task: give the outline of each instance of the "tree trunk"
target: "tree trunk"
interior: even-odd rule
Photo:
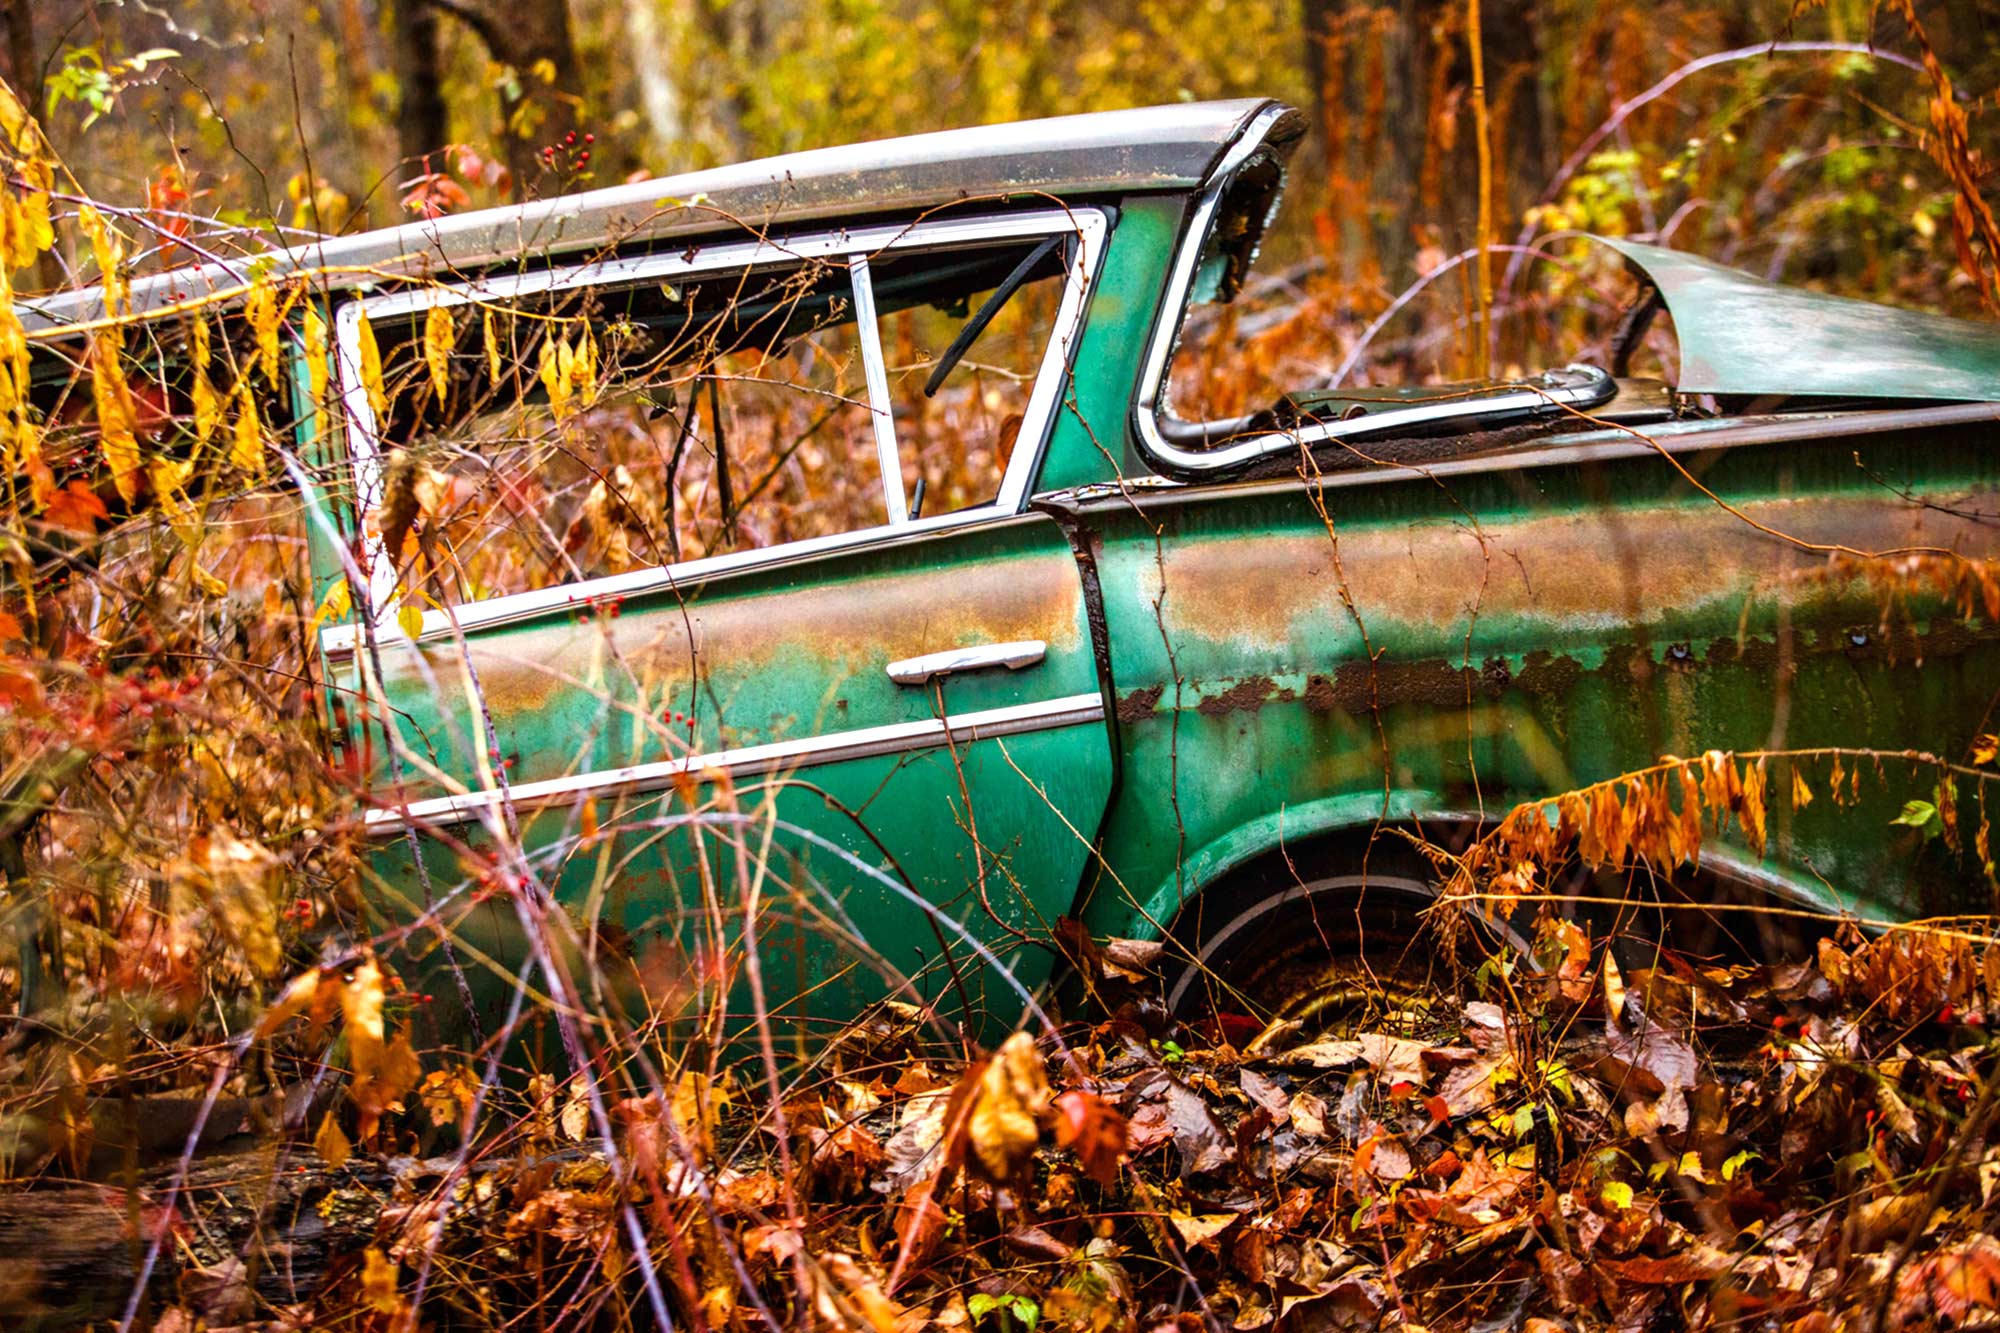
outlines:
[[[1303,0],[1304,62],[1330,185],[1326,206],[1343,251],[1372,254],[1389,289],[1397,290],[1414,276],[1410,266],[1419,246],[1440,228],[1439,242],[1452,250],[1472,244],[1476,173],[1463,0],[1397,0],[1390,6],[1346,0]],[[1540,82],[1540,49],[1529,0],[1485,0],[1487,84],[1495,122],[1496,208],[1501,218],[1515,218],[1547,179],[1551,146]]]
[[[394,68],[400,91],[398,114],[399,149],[407,172],[425,171],[424,163],[445,146],[448,138],[447,108],[443,92],[443,73],[440,62],[436,13],[427,0],[396,0],[392,18]],[[440,170],[433,160],[428,170]]]
[[[566,137],[578,132],[582,119],[582,84],[566,0],[430,0],[431,5],[465,23],[480,37],[495,61],[512,69],[513,81],[499,95],[504,137],[517,198],[557,192],[576,164],[573,154],[582,150]],[[544,161],[544,147],[557,150],[554,173]]]
[[[33,18],[33,0],[6,0],[5,11],[6,33],[4,78],[31,114],[39,115],[43,96],[42,69],[35,44]]]

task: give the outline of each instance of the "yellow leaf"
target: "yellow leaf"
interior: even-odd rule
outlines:
[[[334,581],[328,588],[317,608],[309,633],[315,633],[326,620],[343,620],[351,611],[351,595],[345,577]]]
[[[313,1141],[315,1150],[328,1167],[337,1170],[348,1161],[352,1153],[352,1144],[338,1122],[337,1113],[330,1110],[325,1114]]]
[[[275,289],[267,278],[260,277],[254,281],[245,303],[245,316],[256,338],[259,364],[268,383],[276,384],[279,371],[279,326],[281,317]]]
[[[404,602],[399,607],[396,617],[398,626],[407,638],[415,640],[422,636],[424,617],[421,607],[409,602]]]
[[[223,407],[221,399],[209,375],[210,357],[209,333],[206,320],[197,314],[191,337],[191,358],[194,374],[192,393],[195,429],[198,442],[204,444],[212,437],[222,417]]]
[[[567,367],[571,357],[567,343],[552,336],[544,340],[540,354],[538,372],[540,380],[548,395],[552,413],[559,422],[567,418],[569,399],[569,382]]]
[[[457,1124],[475,1101],[480,1084],[479,1076],[469,1067],[461,1064],[446,1069],[434,1070],[426,1076],[419,1090],[420,1099],[434,1124],[440,1127]]]
[[[124,313],[128,307],[126,296],[127,283],[123,268],[123,241],[94,207],[84,204],[78,210],[78,222],[90,241],[94,258],[99,270],[105,314],[114,316]]]
[[[1765,760],[1759,759],[1755,764],[1746,766],[1740,786],[1741,808],[1739,812],[1741,824],[1752,852],[1761,858],[1766,840],[1766,812],[1764,800],[1765,778]]]
[[[362,1296],[364,1304],[376,1313],[394,1316],[403,1310],[404,1302],[398,1290],[399,1266],[378,1248],[370,1247],[364,1253],[362,1281]]]
[[[14,307],[11,284],[6,282],[4,270],[0,270],[0,295],[6,299],[0,305],[0,395],[4,395],[4,402],[0,402],[0,410],[18,411],[27,405],[32,365],[24,328]]]
[[[1199,1246],[1209,1242],[1241,1218],[1235,1213],[1197,1214],[1174,1212],[1169,1214],[1169,1220],[1185,1245]]]
[[[1626,988],[1622,978],[1622,974],[1611,949],[1607,948],[1603,955],[1603,987],[1606,1012],[1614,1019],[1622,1015],[1626,994]]]
[[[1631,1207],[1634,1196],[1632,1188],[1627,1182],[1612,1180],[1604,1183],[1600,1190],[1600,1198],[1614,1210],[1623,1211]]]
[[[373,1140],[382,1114],[402,1110],[404,1097],[419,1086],[423,1071],[410,1043],[408,1030],[406,1026],[382,1048],[367,1069],[363,1069],[354,1032],[350,1030],[350,1052],[355,1054],[356,1077],[349,1091],[360,1113],[358,1127],[364,1140]]]
[[[385,424],[388,414],[388,401],[383,379],[381,355],[369,320],[364,310],[358,316],[356,329],[360,372],[368,403],[378,430]]]
[[[32,501],[36,509],[45,509],[56,492],[53,472],[43,460],[40,427],[23,419],[18,422],[15,440],[20,469],[29,475]]]
[[[497,386],[502,376],[503,364],[492,311],[488,310],[483,314],[483,342],[490,380]]]
[[[983,1072],[969,1122],[970,1141],[975,1158],[991,1179],[1002,1182],[1016,1179],[1028,1165],[1040,1137],[1036,1120],[1050,1097],[1041,1055],[1028,1032],[1016,1032],[1003,1043]]]
[[[1802,810],[1808,807],[1814,798],[1814,794],[1804,778],[1802,767],[1795,762],[1792,767],[1793,788],[1792,795],[1794,810]]]
[[[343,1015],[346,1021],[351,1065],[358,1077],[371,1077],[379,1068],[385,1047],[384,1004],[384,981],[380,967],[372,957],[363,960],[345,979],[341,997]]]
[[[130,391],[120,363],[122,348],[117,339],[102,336],[93,340],[90,359],[93,395],[104,456],[119,494],[129,504],[136,500],[140,463]]]
[[[444,401],[449,383],[449,362],[455,343],[455,331],[452,315],[442,306],[432,306],[426,316],[423,344],[423,355],[434,393],[440,404]]]
[[[305,1012],[314,1005],[322,973],[315,967],[293,979],[259,1022],[256,1033],[260,1038],[265,1037],[292,1017]]]
[[[302,341],[310,379],[310,393],[314,409],[322,414],[326,409],[326,392],[328,384],[328,332],[326,323],[317,304],[308,301],[303,318]]]
[[[1984,765],[1992,763],[2000,752],[2000,736],[1989,733],[1980,735],[1975,742],[1972,749],[1972,764],[1977,765]]]
[[[250,391],[247,381],[237,389],[237,414],[232,437],[231,462],[237,469],[254,476],[262,472],[263,445],[262,434],[254,397]]]

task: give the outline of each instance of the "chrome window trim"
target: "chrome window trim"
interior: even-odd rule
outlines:
[[[934,748],[1103,721],[1103,694],[1090,692],[1041,701],[912,722],[889,724],[754,746],[736,748],[534,782],[410,802],[402,806],[373,809],[364,814],[364,832],[370,836],[393,834],[413,824],[428,826],[463,824],[508,801],[518,806],[543,806],[605,793],[642,794],[667,788],[682,776],[717,768],[734,778]]]
[[[419,639],[530,618],[544,613],[916,533],[966,526],[1021,513],[1059,409],[1062,384],[1103,252],[1109,221],[1102,209],[1076,206],[816,232],[803,236],[691,247],[669,254],[612,257],[563,268],[495,275],[460,283],[351,300],[335,313],[336,353],[349,456],[355,472],[357,515],[377,506],[383,482],[373,414],[360,376],[357,328],[364,311],[372,322],[430,309],[759,264],[926,248],[1063,233],[1075,233],[1080,241],[996,502],[958,512],[552,586],[424,612]],[[364,554],[378,638],[404,640],[391,600],[396,577],[378,541],[370,541]],[[362,640],[362,625],[349,623],[321,628],[321,649],[330,656],[350,655]]]
[[[1291,435],[1259,436],[1219,450],[1184,450],[1166,440],[1157,419],[1173,347],[1183,324],[1195,270],[1221,198],[1236,173],[1262,145],[1269,132],[1285,111],[1276,105],[1258,113],[1212,171],[1209,184],[1198,198],[1174,259],[1142,366],[1132,411],[1132,425],[1143,455],[1169,471],[1202,472],[1226,468],[1294,443]]]
[[[1147,476],[1120,482],[1095,483],[1037,495],[1037,503],[1066,511],[1146,508],[1156,503],[1193,504],[1286,492],[1304,486],[1317,490],[1340,490],[1497,472],[1562,467],[1783,443],[1796,443],[2000,421],[2000,403],[1966,403],[1933,407],[1829,412],[1751,419],[1703,418],[1660,423],[1642,427],[1607,426],[1557,437],[1544,444],[1422,464],[1388,463],[1378,467],[1330,472],[1307,479],[1296,475],[1227,482]]]

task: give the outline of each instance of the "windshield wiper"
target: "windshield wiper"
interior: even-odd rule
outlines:
[[[1005,278],[963,327],[942,355],[928,378],[923,391],[926,398],[934,397],[944,381],[999,310],[1024,283],[1035,268],[1066,239],[1061,233],[1047,238],[1025,256]]]

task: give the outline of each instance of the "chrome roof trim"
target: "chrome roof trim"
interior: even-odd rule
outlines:
[[[1053,201],[1202,187],[1249,122],[1274,105],[1266,98],[1163,105],[951,130],[799,152],[500,208],[452,215],[139,278],[130,285],[130,308],[138,314],[239,286],[247,268],[274,273],[326,270],[329,287],[349,288],[392,277],[457,277],[527,259],[570,257],[611,246],[883,214],[916,212],[969,201],[1042,198]],[[94,288],[16,301],[30,335],[103,315],[100,291]]]
[[[356,476],[357,512],[365,514],[377,503],[383,481],[371,407],[359,371],[357,326],[364,309],[372,322],[430,308],[739,265],[943,245],[1067,232],[1079,235],[1078,250],[996,502],[979,508],[601,577],[424,612],[420,640],[681,585],[696,584],[724,574],[915,534],[931,533],[1020,514],[1058,412],[1075,340],[1104,249],[1109,219],[1099,208],[1079,207],[840,231],[786,241],[746,241],[710,247],[700,252],[628,257],[538,273],[499,275],[459,286],[417,289],[347,303],[335,316],[339,395],[349,425],[345,433]],[[376,540],[365,553],[378,637],[406,640],[390,603],[396,578]],[[319,635],[328,656],[350,655],[362,638],[358,623],[324,626]]]
[[[661,790],[683,776],[717,768],[733,778],[764,775],[793,769],[928,749],[1103,721],[1103,695],[1093,692],[970,713],[852,730],[794,740],[690,755],[682,758],[514,785],[504,792],[490,789],[366,811],[363,829],[371,836],[394,834],[411,825],[434,826],[465,823],[510,801],[518,806],[545,806],[608,793],[641,794]]]

